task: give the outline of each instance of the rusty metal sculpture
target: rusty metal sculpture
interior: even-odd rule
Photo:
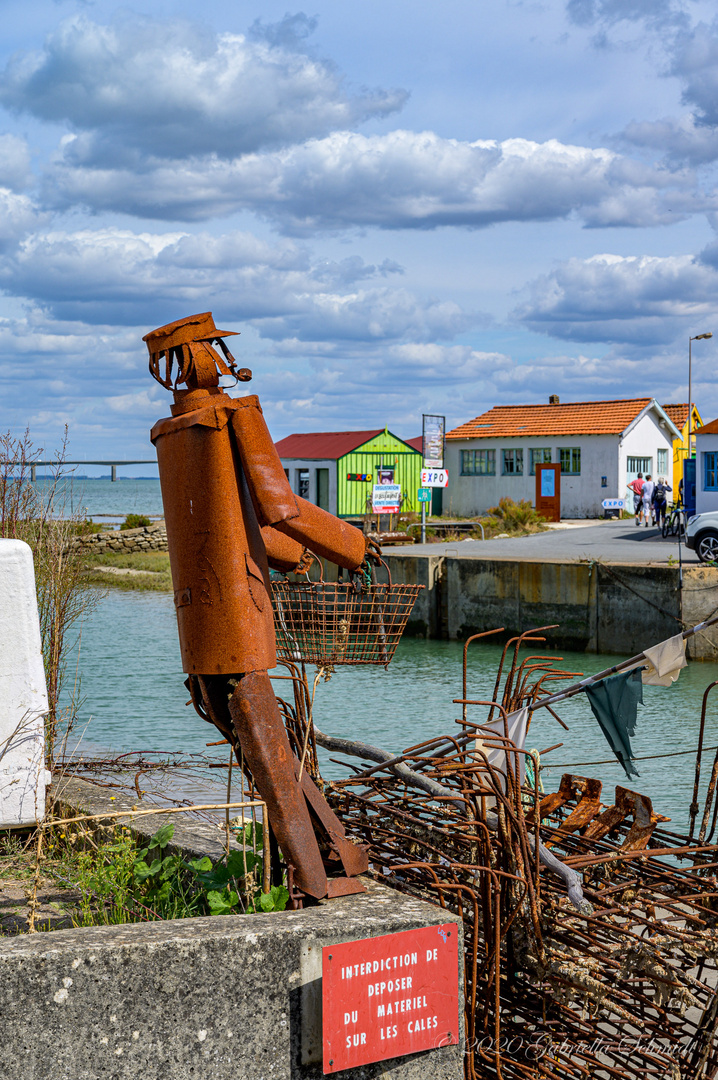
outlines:
[[[157,451],[182,659],[195,708],[231,741],[267,808],[270,825],[290,870],[290,884],[310,897],[336,896],[363,890],[352,878],[368,867],[366,851],[348,840],[343,827],[292,752],[267,672],[277,664],[268,567],[285,571],[305,569],[310,551],[354,572],[365,564],[371,549],[362,532],[293,494],[255,395],[232,399],[219,385],[219,375],[230,375],[243,382],[251,380],[251,370],[238,368],[223,339],[233,332],[218,330],[209,311],[161,327],[144,336],[150,355],[150,372],[161,385],[175,393],[171,417],[157,421],[150,434]],[[344,875],[328,877],[327,869],[343,869]]]

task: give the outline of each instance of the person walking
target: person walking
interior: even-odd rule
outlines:
[[[655,522],[657,526],[661,527],[665,521],[667,509],[667,493],[672,491],[672,489],[664,477],[659,477],[654,489],[653,496],[653,502]]]
[[[652,518],[652,512],[653,496],[655,485],[651,478],[651,474],[647,474],[645,480],[642,495],[642,503],[644,522],[645,527],[649,527],[649,522]]]
[[[641,518],[643,490],[644,484],[643,475],[640,471],[636,478],[627,485],[631,489],[633,493],[635,521],[636,526],[640,526]]]

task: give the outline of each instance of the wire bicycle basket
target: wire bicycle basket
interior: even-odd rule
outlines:
[[[272,581],[272,597],[277,654],[279,658],[298,662],[302,661],[324,667],[343,665],[379,665],[387,667],[393,657],[422,585],[392,584],[387,565],[383,563],[390,578],[387,583],[373,583],[361,589],[351,582],[305,581],[301,583],[278,578]]]

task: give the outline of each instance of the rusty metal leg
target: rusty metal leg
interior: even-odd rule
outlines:
[[[294,867],[294,880],[298,888],[312,897],[321,898],[327,895],[327,878],[305,799],[294,775],[294,759],[267,671],[256,671],[241,676],[229,704],[230,713],[246,760],[261,798],[265,801],[273,830],[287,863]]]

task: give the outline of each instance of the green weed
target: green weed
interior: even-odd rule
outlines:
[[[226,859],[215,864],[207,857],[187,861],[178,853],[168,851],[174,832],[174,825],[168,822],[156,831],[145,848],[138,851],[128,830],[123,830],[111,843],[103,845],[97,852],[81,852],[77,858],[75,887],[81,891],[82,898],[75,925],[83,926],[134,922],[140,920],[173,919],[210,915],[280,911],[285,909],[289,899],[289,892],[283,885],[275,886],[266,894],[261,891],[263,865],[261,856],[252,851],[231,851]]]

